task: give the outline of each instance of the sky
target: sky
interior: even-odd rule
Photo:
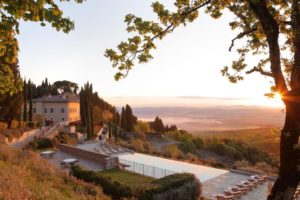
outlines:
[[[116,104],[123,104],[126,99],[131,99],[132,104],[139,104],[146,99],[149,104],[155,101],[159,102],[161,98],[168,99],[179,96],[184,104],[186,97],[196,98],[193,97],[222,97],[221,102],[227,100],[222,98],[249,99],[248,104],[271,105],[279,105],[276,100],[268,100],[264,95],[270,89],[270,81],[258,74],[248,75],[244,81],[237,84],[229,83],[227,79],[221,76],[220,70],[224,65],[229,65],[236,56],[234,52],[227,51],[232,39],[236,36],[236,32],[231,31],[228,22],[233,17],[226,13],[219,21],[202,14],[197,21],[184,27],[180,27],[162,41],[158,41],[158,48],[153,53],[154,58],[151,62],[141,65],[136,65],[127,78],[116,82],[113,77],[117,70],[112,68],[108,59],[103,56],[106,48],[115,48],[119,42],[126,39],[129,35],[125,30],[124,16],[129,12],[147,19],[156,19],[150,6],[152,1],[146,0],[129,0],[125,1],[115,0],[106,1],[88,0],[82,4],[63,3],[62,7],[65,14],[75,21],[75,30],[67,34],[54,30],[49,26],[41,27],[36,23],[22,22],[20,27],[21,33],[18,37],[20,48],[20,54],[19,59],[22,76],[32,80],[39,85],[46,76],[51,83],[58,80],[67,80],[75,82],[81,85],[88,81],[93,83],[94,88],[100,95]],[[172,0],[162,0],[161,2],[172,8]],[[249,60],[250,67],[254,61]]]

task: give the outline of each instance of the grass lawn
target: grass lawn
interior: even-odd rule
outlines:
[[[108,170],[100,171],[99,174],[106,177],[111,177],[112,180],[119,182],[128,186],[134,190],[139,186],[142,184],[148,183],[155,179],[154,178],[145,176],[140,174],[135,173],[124,170],[116,169],[110,169],[112,170]]]

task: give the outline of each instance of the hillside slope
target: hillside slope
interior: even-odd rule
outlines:
[[[61,200],[70,199],[74,200],[85,199],[94,199],[103,200],[110,199],[102,193],[101,188],[79,181],[56,169],[45,160],[41,159],[37,154],[30,151],[23,151],[15,150],[5,144],[0,144],[0,199],[11,200],[20,200],[31,199],[36,200],[40,199],[55,200]]]

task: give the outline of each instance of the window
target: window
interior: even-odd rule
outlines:
[[[44,108],[44,113],[47,113],[47,108]]]
[[[33,113],[36,113],[36,108],[33,108]]]
[[[54,113],[54,109],[52,108],[50,108],[50,113]]]
[[[61,118],[61,121],[64,121],[64,118]]]
[[[64,113],[65,111],[65,109],[63,108],[61,108],[61,113]]]

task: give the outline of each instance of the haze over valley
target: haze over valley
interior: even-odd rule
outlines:
[[[160,98],[140,97],[130,98],[116,97],[109,100],[119,107],[121,106],[120,102],[124,103],[129,102],[133,107],[133,112],[140,120],[151,121],[157,116],[163,119],[164,124],[175,124],[180,128],[193,132],[219,130],[225,130],[248,129],[260,128],[281,127],[283,124],[285,115],[281,106],[266,106],[262,103],[261,105],[253,105],[251,99],[207,97],[168,97]],[[262,97],[263,102],[269,101],[275,103],[276,99],[267,99],[266,97]]]

